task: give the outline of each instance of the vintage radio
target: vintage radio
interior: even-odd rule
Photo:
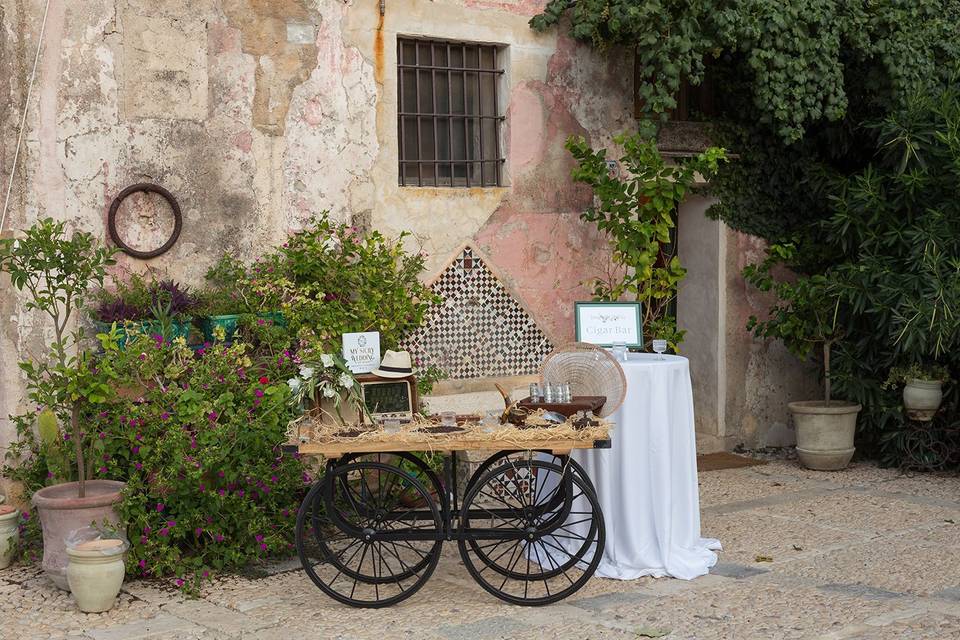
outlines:
[[[361,388],[363,399],[373,421],[377,422],[383,419],[398,418],[402,421],[409,422],[418,408],[417,386],[415,376],[408,376],[401,378],[385,378],[370,374],[361,374],[356,376],[357,381]]]

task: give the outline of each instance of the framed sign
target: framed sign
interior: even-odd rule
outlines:
[[[342,355],[347,366],[354,374],[369,373],[378,367],[380,363],[380,332],[365,332],[363,333],[342,333]]]
[[[395,379],[386,379],[371,375],[360,375],[356,377],[360,386],[364,402],[374,422],[386,418],[397,418],[408,422],[412,419],[414,411],[418,408],[418,400],[416,380],[413,376]]]
[[[625,343],[627,347],[643,348],[641,303],[637,302],[575,302],[576,340],[609,348],[615,342]]]

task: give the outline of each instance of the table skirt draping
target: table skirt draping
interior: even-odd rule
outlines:
[[[688,580],[707,574],[717,560],[716,550],[721,548],[719,540],[701,537],[692,392],[687,358],[664,355],[662,360],[654,354],[631,354],[623,367],[627,382],[625,403],[610,417],[617,425],[612,436],[612,448],[607,450],[576,450],[572,455],[584,468],[595,485],[605,520],[606,542],[602,560],[595,575],[624,580],[648,576],[662,577],[667,576]]]

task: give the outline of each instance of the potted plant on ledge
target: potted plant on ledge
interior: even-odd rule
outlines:
[[[197,305],[197,301],[187,288],[172,280],[147,279],[138,274],[132,274],[127,282],[117,281],[114,291],[101,290],[98,295],[99,303],[92,314],[97,330],[104,333],[109,331],[111,325],[116,324],[120,332],[120,347],[125,344],[127,331],[161,335],[168,339],[180,337],[189,339],[192,321],[191,313]]]
[[[28,378],[29,399],[41,408],[42,431],[58,432],[57,424],[70,424],[70,430],[52,439],[57,447],[73,447],[74,465],[65,464],[57,481],[77,477],[75,482],[61,482],[36,491],[32,500],[39,513],[44,541],[43,569],[58,587],[67,590],[65,537],[72,531],[92,523],[117,523],[114,505],[120,501],[124,482],[90,479],[85,457],[84,416],[98,404],[107,402],[114,391],[109,382],[109,371],[100,370],[89,352],[82,350],[83,327],[72,329],[76,314],[84,307],[86,295],[91,284],[102,285],[106,267],[113,263],[112,250],[98,246],[92,235],[78,231],[68,238],[63,223],[48,218],[38,221],[20,240],[0,240],[0,270],[8,273],[14,287],[31,295],[25,308],[45,313],[53,323],[53,337],[46,357],[19,363]]]
[[[862,408],[861,404],[833,399],[831,393],[831,350],[844,335],[838,324],[840,297],[830,273],[798,276],[792,279],[777,279],[771,272],[779,264],[796,264],[796,245],[785,243],[770,246],[766,259],[759,264],[747,266],[743,272],[748,281],[762,291],[775,293],[778,300],[770,309],[766,321],[751,317],[747,327],[756,337],[781,339],[791,353],[805,361],[814,355],[816,346],[820,347],[824,387],[824,399],[792,402],[787,404],[795,420],[798,458],[805,467],[817,470],[838,470],[846,467],[853,455],[857,417]]]

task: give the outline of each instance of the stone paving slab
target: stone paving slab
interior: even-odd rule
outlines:
[[[433,578],[411,599],[390,609],[358,610],[340,605],[322,594],[292,562],[282,562],[238,576],[220,576],[196,599],[187,599],[167,585],[137,580],[126,584],[113,610],[103,614],[81,614],[67,594],[53,587],[36,567],[15,566],[0,572],[0,640],[305,640],[314,638],[354,640],[421,640],[569,638],[573,640],[634,640],[663,632],[668,640],[811,640],[815,638],[879,640],[960,638],[960,479],[956,476],[912,476],[862,463],[835,474],[800,469],[795,462],[775,460],[764,466],[700,474],[703,535],[720,538],[725,548],[711,574],[692,581],[646,578],[627,582],[595,578],[569,600],[544,608],[514,607],[491,597],[470,579],[453,544],[447,544]],[[773,562],[755,562],[757,555],[769,556]]]

